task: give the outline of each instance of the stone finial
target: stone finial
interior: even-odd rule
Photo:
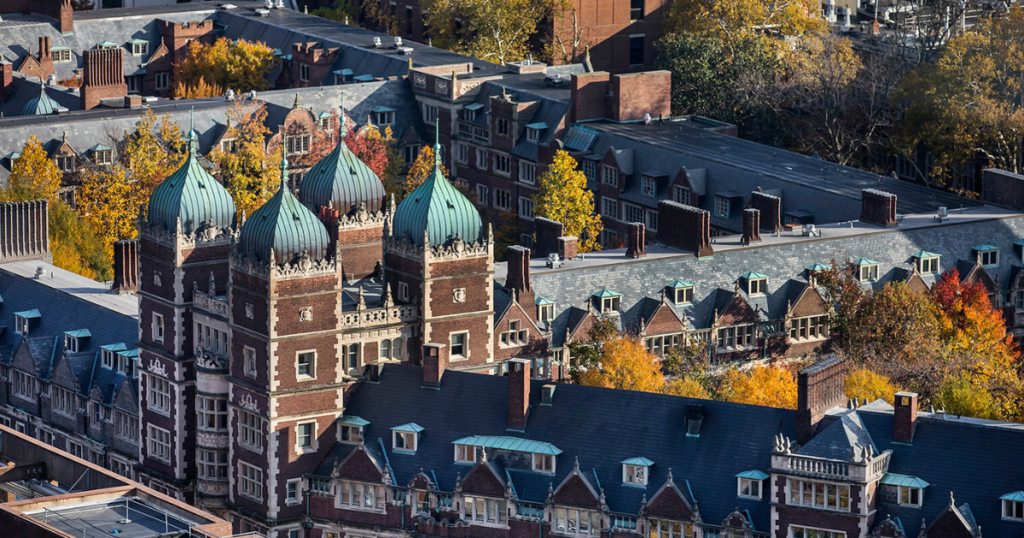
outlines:
[[[358,293],[356,308],[358,310],[366,310],[366,304],[364,295],[364,291],[362,287],[360,287]]]
[[[211,297],[216,296],[216,288],[215,275],[211,270],[209,278],[208,292]]]
[[[295,96],[294,102],[293,104],[293,108],[299,108],[300,106],[299,94],[296,91]]]
[[[673,477],[672,469],[670,468],[669,467],[666,482],[668,484],[674,484]]]
[[[952,491],[950,491],[949,506],[950,507],[952,508],[956,506],[955,505],[954,495]]]
[[[579,464],[578,455],[575,459],[574,463],[573,472],[578,474],[579,472]]]
[[[384,306],[387,308],[391,308],[394,304],[390,288],[390,283],[386,283],[385,288]]]

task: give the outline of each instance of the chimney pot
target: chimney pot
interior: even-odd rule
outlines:
[[[743,211],[743,235],[742,240],[744,244],[756,243],[761,241],[760,234],[760,212],[758,209],[748,208]]]
[[[634,223],[628,225],[629,228],[627,240],[627,244],[626,257],[633,258],[638,258],[646,256],[646,242],[645,225],[642,223]]]

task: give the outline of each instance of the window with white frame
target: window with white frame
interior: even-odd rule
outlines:
[[[136,56],[144,55],[148,53],[149,42],[133,42],[132,45],[132,54]]]
[[[756,499],[761,499],[762,493],[762,480],[744,477],[738,477],[737,492],[738,497]]]
[[[940,272],[939,257],[921,257],[923,258],[918,258],[917,263],[918,272],[922,274],[936,274]]]
[[[117,459],[111,458],[109,461],[109,469],[117,474],[125,477],[131,479],[132,477],[132,469],[130,465],[126,462]]]
[[[510,191],[496,188],[494,191],[494,207],[506,211],[511,209],[511,195]]]
[[[507,518],[507,505],[505,500],[466,496],[463,499],[463,511],[464,519],[477,523],[494,524],[502,524],[506,522]]]
[[[198,429],[202,431],[207,431],[220,432],[227,431],[227,400],[224,398],[217,398],[205,396],[197,396],[196,400],[198,417]]]
[[[16,332],[26,335],[29,333],[29,318],[23,316],[15,315]]]
[[[923,488],[907,486],[898,486],[898,495],[897,499],[900,506],[920,507],[923,501]]]
[[[159,72],[155,74],[155,88],[158,90],[165,90],[169,88],[169,72]]]
[[[302,134],[298,135],[286,136],[286,146],[288,155],[305,154],[309,152],[311,141],[311,134]]]
[[[316,356],[316,351],[304,351],[298,353],[296,367],[297,376],[301,379],[310,379],[315,378],[316,374],[315,368]]]
[[[340,425],[339,436],[340,442],[354,444],[361,443],[363,438],[362,431],[362,426],[347,424]]]
[[[12,370],[14,393],[20,397],[32,399],[36,397],[36,378],[33,376],[17,370]]]
[[[168,380],[153,375],[147,375],[147,403],[149,409],[169,416],[170,410],[170,399],[171,387]]]
[[[415,161],[421,149],[421,145],[417,144],[409,144],[404,147],[403,160],[405,165],[412,165]]]
[[[602,197],[602,216],[611,219],[618,220],[618,201],[612,198]]]
[[[878,280],[879,270],[879,264],[863,264],[859,266],[859,274],[861,282],[873,282]]]
[[[399,282],[398,291],[399,299],[403,301],[409,301],[410,296],[409,293],[409,287],[407,283],[403,282]]]
[[[418,434],[414,432],[402,431],[395,430],[393,433],[393,450],[411,453],[416,452],[417,446]]]
[[[477,447],[472,445],[456,444],[455,447],[455,463],[475,463],[477,460]]]
[[[605,165],[602,168],[602,183],[608,185],[618,187],[618,178],[619,170],[611,166]]]
[[[162,314],[154,313],[152,323],[152,332],[154,341],[158,343],[163,343],[165,334],[164,318]]]
[[[395,111],[391,110],[383,110],[377,112],[377,125],[382,126],[388,126],[394,124],[395,120]]]
[[[240,483],[239,492],[241,495],[257,501],[262,501],[263,493],[263,473],[261,469],[243,462],[239,462],[239,471]]]
[[[130,440],[134,442],[138,438],[139,424],[138,418],[123,411],[115,411],[116,434],[124,439]]]
[[[227,480],[228,470],[228,452],[225,450],[214,450],[202,448],[197,448],[197,460],[198,474],[201,479],[221,481]]]
[[[621,301],[621,296],[612,296],[610,297],[598,297],[597,306],[601,312],[619,312]]]
[[[554,455],[549,454],[533,453],[532,469],[533,471],[553,474],[555,471],[555,459]]]
[[[63,154],[55,157],[55,162],[59,170],[64,173],[71,173],[75,171],[76,156],[72,154]]]
[[[1008,499],[1003,499],[1002,508],[1002,518],[1010,520],[1024,521],[1024,501],[1020,501]]]
[[[575,535],[596,535],[600,534],[601,521],[599,513],[595,511],[583,510],[572,508],[561,508],[559,507],[555,509],[554,525],[551,531],[558,534]]]
[[[360,350],[360,344],[355,343],[344,346],[346,366],[349,370],[353,370],[359,368],[361,362],[359,358]]]
[[[76,457],[84,459],[84,455],[83,446],[79,443],[68,440],[67,443],[67,452]]]
[[[695,536],[692,524],[676,521],[651,519],[648,521],[649,527],[649,538],[691,538]]]
[[[673,334],[669,335],[659,335],[646,338],[645,343],[648,350],[651,354],[657,357],[662,357],[673,349],[677,348],[681,342],[682,334]]]
[[[751,278],[747,280],[748,294],[753,296],[767,294],[767,278]]]
[[[425,124],[433,125],[437,122],[438,110],[437,106],[429,104],[423,103],[423,116]]]
[[[519,181],[528,184],[535,184],[536,180],[536,165],[530,162],[519,160]]]
[[[494,169],[495,173],[506,176],[509,176],[511,172],[511,160],[509,156],[503,153],[496,153],[494,155]]]
[[[719,348],[730,349],[739,349],[748,348],[754,345],[755,329],[755,325],[742,325],[740,326],[731,326],[718,329],[718,344]]]
[[[730,214],[731,202],[729,198],[722,196],[715,196],[715,216],[721,218],[729,218]]]
[[[101,165],[108,165],[112,163],[113,157],[113,150],[100,149],[102,150],[96,150],[93,155],[94,162]]]
[[[846,538],[846,533],[839,531],[821,529],[798,526],[790,526],[791,538]]]
[[[520,346],[528,343],[528,333],[525,329],[521,329],[521,320],[511,320],[508,324],[509,330],[500,333],[500,343],[504,346]]]
[[[149,452],[148,456],[154,459],[168,463],[170,462],[171,448],[170,434],[169,431],[158,427],[154,425],[149,425],[148,430]]]
[[[648,467],[643,465],[627,464],[623,464],[622,469],[623,476],[622,479],[624,484],[646,486],[648,481]]]
[[[307,82],[309,81],[310,73],[309,64],[299,63],[299,77],[300,81]]]
[[[286,484],[286,503],[291,505],[298,504],[300,501],[299,494],[301,486],[301,479],[289,479]]]
[[[827,338],[828,334],[827,316],[823,315],[819,316],[812,316],[792,319],[790,327],[790,336],[791,340],[815,340]]]
[[[55,63],[62,63],[71,61],[71,50],[64,48],[59,49],[51,48],[51,54],[52,58]]]
[[[999,250],[983,250],[985,251],[980,251],[978,256],[980,264],[984,266],[991,266],[998,265],[999,254]]]
[[[468,358],[468,350],[467,346],[468,342],[468,332],[460,332],[450,334],[450,357],[454,359],[463,359]]]
[[[687,187],[677,185],[673,185],[673,201],[683,204],[690,205],[690,189]]]
[[[652,198],[656,196],[656,181],[654,178],[646,176],[642,176],[641,181],[641,194]]]
[[[466,144],[461,144],[461,143],[457,145],[456,159],[459,163],[464,164],[468,163],[469,159],[469,146]]]
[[[76,408],[76,399],[73,392],[55,385],[51,385],[51,399],[53,411],[68,416],[73,416]]]
[[[263,447],[263,419],[253,413],[239,409],[239,443],[243,446],[257,451],[261,451]]]
[[[196,321],[194,329],[194,348],[201,348],[211,353],[222,355],[227,355],[228,351],[228,333],[215,327]]]
[[[694,288],[690,286],[673,288],[673,293],[674,301],[677,305],[690,304],[693,302],[694,292]]]
[[[522,195],[519,199],[519,217],[531,220],[534,219],[534,203],[532,199],[528,197],[522,197]]]
[[[538,143],[540,136],[540,129],[531,127],[527,127],[526,131],[527,141],[534,143]]]
[[[787,485],[788,489],[787,504],[848,512],[850,511],[850,486],[846,485],[790,478]]]
[[[630,204],[622,203],[626,223],[645,223],[645,214],[643,208]]]
[[[247,346],[243,347],[243,354],[245,375],[249,377],[255,378],[257,374],[256,371],[256,352],[254,348]]]
[[[220,148],[222,152],[227,153],[232,153],[236,151],[237,147],[237,141],[234,139],[222,139],[220,144]]]
[[[49,445],[53,446],[55,438],[53,432],[48,430],[43,429],[39,429],[37,437],[39,441]]]
[[[368,510],[385,510],[385,490],[384,486],[368,484],[350,481],[341,481],[338,485],[338,502],[341,507]]]
[[[550,304],[543,304],[538,306],[538,321],[541,323],[548,323],[554,320],[554,306],[556,305]]]
[[[311,421],[300,423],[296,425],[296,452],[300,453],[314,451],[316,450],[316,423]]]
[[[488,166],[487,150],[480,148],[476,148],[476,168],[482,170],[486,170]]]
[[[596,173],[597,165],[596,161],[588,159],[584,159],[582,162],[582,169],[585,176],[588,180],[593,181],[597,180]]]

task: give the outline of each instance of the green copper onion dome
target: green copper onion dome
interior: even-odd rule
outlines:
[[[41,80],[40,87],[40,95],[28,101],[22,110],[22,115],[47,115],[55,113],[60,106],[56,101],[49,97],[45,89],[45,84]]]
[[[334,150],[308,170],[304,177],[299,194],[300,201],[315,211],[333,201],[333,206],[343,215],[354,209],[358,209],[361,205],[371,212],[381,209],[385,196],[385,192],[380,178],[348,148],[344,141],[345,131],[345,117],[342,109],[339,142]]]
[[[475,242],[480,239],[482,227],[480,216],[474,204],[448,182],[440,170],[440,145],[435,142],[435,172],[399,204],[394,214],[392,232],[396,238],[407,237],[415,244],[423,247],[424,235],[432,246],[444,245],[458,237],[467,242]]]
[[[182,233],[192,234],[204,223],[220,228],[229,227],[235,223],[236,208],[231,196],[225,188],[200,165],[197,156],[196,132],[190,127],[187,159],[183,165],[155,188],[149,200],[147,221],[151,225],[162,225],[165,230],[174,231],[180,218]]]
[[[288,263],[304,253],[313,261],[326,258],[329,241],[327,231],[316,215],[303,205],[290,191],[287,185],[287,159],[282,154],[281,175],[281,187],[275,195],[251,215],[242,226],[239,241],[239,251],[243,254],[252,254],[259,262],[270,263],[272,252],[274,263]]]

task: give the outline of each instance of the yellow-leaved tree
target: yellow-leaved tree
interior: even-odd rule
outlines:
[[[198,80],[192,84],[188,84],[183,80],[176,81],[173,93],[175,97],[186,99],[200,99],[221,96],[225,94],[225,89],[217,84],[208,83],[201,75]]]
[[[797,403],[797,382],[792,372],[777,366],[755,366],[747,370],[729,369],[722,380],[721,395],[726,400],[731,402],[790,409],[796,409]]]
[[[698,35],[721,37],[728,42],[744,40],[752,36],[774,35],[788,38],[797,37],[808,33],[823,34],[828,28],[827,22],[821,17],[821,7],[816,1],[809,0],[676,0],[672,5],[664,23],[665,33],[687,32]],[[780,39],[771,39],[780,50],[788,45],[787,41]]]
[[[41,142],[32,134],[23,148],[19,157],[13,161],[8,183],[5,189],[4,199],[8,201],[23,200],[46,199],[52,203],[57,200],[62,181],[62,174],[47,153]]]
[[[267,77],[271,70],[280,60],[274,56],[274,50],[262,42],[239,39],[234,41],[222,37],[209,46],[195,40],[189,44],[186,56],[174,64],[173,69],[176,96],[183,97],[190,89],[199,87],[200,83],[213,87],[224,89],[231,89],[241,93],[269,88]],[[186,93],[177,93],[182,90]]]
[[[539,180],[539,193],[533,197],[535,216],[547,218],[563,224],[565,234],[578,237],[578,252],[589,252],[601,250],[599,240],[603,225],[601,218],[596,212],[593,192],[587,188],[587,180],[582,171],[578,170],[576,161],[566,152],[561,150],[556,153],[553,162]]]
[[[523,60],[530,51],[530,39],[534,36],[541,21],[553,15],[564,3],[557,0],[425,0],[422,6],[425,22],[429,27],[436,46],[503,65],[507,62]]]
[[[665,388],[665,393],[677,396],[704,399],[712,399],[712,396],[708,389],[697,379],[691,376],[684,376],[668,382]]]
[[[417,157],[409,170],[405,181],[402,185],[402,196],[403,198],[425,182],[426,179],[433,173],[435,154],[433,148],[429,146],[424,146],[420,151]],[[448,170],[441,164],[441,171],[444,176],[448,178]]]
[[[228,110],[227,115],[229,126],[225,138],[233,138],[235,143],[234,151],[225,151],[221,148],[214,149],[209,158],[219,166],[225,186],[234,199],[239,218],[244,214],[250,215],[270,198],[279,188],[281,179],[279,167],[283,146],[278,148],[273,155],[268,156],[264,149],[264,139],[270,132],[264,123],[267,115],[266,105],[263,101],[239,99],[234,102]]]
[[[884,376],[862,367],[854,369],[848,373],[845,382],[845,393],[847,397],[872,402],[878,399],[882,399],[892,405],[894,401],[894,396],[900,389]]]
[[[590,367],[580,374],[580,383],[586,385],[646,392],[663,392],[665,388],[665,381],[658,361],[639,340],[633,337],[618,335],[603,343],[599,363]]]
[[[134,132],[124,134],[119,153],[119,161],[130,173],[133,181],[138,182],[142,201],[148,201],[149,194],[169,175],[182,165],[186,156],[186,141],[178,124],[167,115],[158,118],[150,109],[136,123]],[[130,209],[137,215],[139,205]]]
[[[127,169],[118,163],[107,165],[96,165],[87,167],[82,171],[81,184],[78,190],[79,211],[98,232],[98,236],[108,256],[112,260],[114,242],[123,239],[134,239],[138,232],[137,225],[140,206],[149,198],[140,188],[140,184],[132,179]]]

